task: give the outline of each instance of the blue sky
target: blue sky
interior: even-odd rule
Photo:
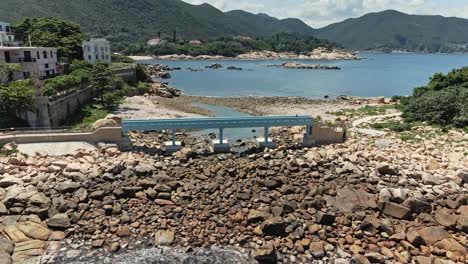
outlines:
[[[240,9],[255,13],[265,13],[280,18],[295,17],[301,19],[313,27],[321,27],[331,23],[338,22],[350,17],[357,17],[370,12],[375,12],[390,9],[395,9],[404,12],[414,14],[425,14],[463,17],[468,19],[468,0],[183,0],[193,4],[208,3],[224,11]]]

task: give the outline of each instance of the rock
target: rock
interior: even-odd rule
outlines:
[[[450,237],[449,233],[447,232],[442,228],[438,226],[432,226],[430,227],[425,227],[417,230],[421,238],[427,246],[431,246],[435,244],[437,242]]]
[[[458,217],[457,224],[457,228],[462,231],[466,233],[468,233],[468,215],[461,215]]]
[[[267,235],[278,236],[286,236],[286,222],[280,217],[274,217],[266,220],[262,225],[262,232]]]
[[[266,217],[266,214],[263,212],[258,211],[254,210],[251,210],[248,215],[247,218],[247,222],[249,223],[253,223],[257,222],[264,221]]]
[[[56,189],[61,192],[64,193],[68,193],[73,192],[79,189],[80,188],[80,184],[76,182],[63,182],[59,184],[58,185]]]
[[[435,159],[433,158],[429,160],[426,166],[426,169],[431,171],[433,170],[437,170],[441,168],[441,167],[440,163]]]
[[[101,248],[104,244],[104,240],[100,239],[98,240],[94,240],[92,243],[92,247],[95,248]]]
[[[453,228],[456,226],[458,218],[455,214],[451,213],[451,211],[447,209],[443,208],[436,211],[435,212],[434,219],[441,225],[448,228]]]
[[[394,217],[400,219],[409,219],[411,216],[411,210],[407,207],[395,203],[389,202],[383,202],[379,204],[379,206],[383,214]]]
[[[94,200],[102,200],[104,198],[105,194],[105,192],[101,190],[97,190],[99,191],[95,191],[89,194],[89,198],[93,199]]]
[[[132,236],[130,235],[132,234],[129,228],[125,227],[122,228],[121,228],[117,231],[116,235],[117,233],[117,236],[122,237]]]
[[[268,243],[266,244],[260,248],[254,251],[253,255],[255,259],[256,260],[260,263],[265,264],[274,264],[278,262],[275,248],[272,243]]]
[[[324,245],[323,242],[311,242],[309,245],[309,250],[312,255],[316,258],[323,258],[325,255]]]
[[[3,231],[11,241],[16,242],[14,243],[22,242],[30,240],[22,231],[17,228],[15,224],[11,224],[13,225],[7,225],[3,230]]]
[[[388,258],[376,252],[370,252],[363,255],[372,263],[385,263],[385,260]]]
[[[406,238],[413,246],[418,247],[421,245],[425,245],[425,243],[423,239],[415,228],[411,227],[412,228],[409,228],[406,234]]]
[[[24,183],[22,180],[14,176],[8,175],[6,176],[0,180],[0,186],[1,188],[5,188],[9,187],[13,185],[23,185]]]
[[[411,197],[407,199],[401,204],[404,206],[410,208],[411,212],[414,213],[418,214],[423,213],[431,213],[432,209],[432,205],[424,201],[415,198],[411,198]]]
[[[413,259],[415,263],[416,264],[432,264],[432,261],[430,257],[422,256],[415,256]]]
[[[16,227],[20,230],[27,236],[31,238],[40,240],[45,241],[47,241],[51,233],[50,230],[38,223],[27,221],[25,222],[20,222],[16,224]]]
[[[439,185],[443,183],[443,179],[437,176],[430,174],[423,174],[422,179],[423,183],[426,185]]]
[[[242,191],[244,192],[239,192],[237,195],[238,198],[242,200],[249,200],[251,195],[251,191]]]
[[[14,248],[14,243],[11,242],[11,241],[1,238],[0,239],[0,252],[5,252],[10,255],[13,254]]]
[[[38,240],[29,240],[31,241],[20,242],[15,245],[15,248],[14,253],[12,257],[14,263],[20,263],[33,257],[40,256],[42,256],[45,252],[46,242]]]
[[[457,175],[462,181],[462,183],[468,184],[468,171],[463,170],[459,170],[457,173]]]
[[[373,209],[377,208],[377,205],[375,201],[375,197],[362,188],[358,188],[360,189],[350,187],[346,187],[338,190],[336,198],[333,204],[333,206],[339,209],[343,212],[353,212],[358,210]]]
[[[389,168],[391,167],[387,164],[381,164],[377,167],[377,171],[382,175],[397,175],[398,173],[395,169]]]
[[[468,256],[468,253],[467,248],[462,245],[456,240],[452,238],[445,238],[438,242],[434,243],[434,247],[444,249],[444,250],[452,252],[456,257],[464,257]]]
[[[47,220],[47,224],[50,228],[57,229],[61,229],[59,230],[65,229],[71,226],[71,224],[68,215],[65,213],[60,213],[62,214],[57,214]]]
[[[171,245],[174,241],[175,234],[174,231],[168,230],[158,230],[155,235],[155,245]]]
[[[316,217],[317,223],[325,225],[332,225],[335,221],[335,216],[331,214],[320,212],[322,211],[318,211],[316,214]]]
[[[365,256],[361,255],[357,255],[353,256],[349,263],[352,264],[371,264],[371,263]]]
[[[92,129],[95,130],[100,129],[98,128],[111,127],[118,127],[119,125],[115,120],[111,119],[99,119],[92,125]]]
[[[145,176],[153,173],[156,169],[152,164],[148,163],[140,163],[135,169],[135,173],[139,176]]]

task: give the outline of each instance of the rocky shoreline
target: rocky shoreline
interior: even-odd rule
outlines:
[[[290,69],[311,69],[330,70],[340,70],[340,67],[336,66],[322,65],[313,65],[300,63],[294,62],[285,62],[285,63],[270,65],[267,67],[272,67]]]
[[[359,135],[350,135],[346,143],[304,149],[297,143],[304,130],[287,128],[273,131],[279,147],[273,150],[257,150],[246,155],[218,154],[181,134],[177,138],[187,143],[183,150],[171,156],[134,151],[122,152],[113,144],[100,144],[96,151],[77,151],[67,156],[53,157],[43,153],[28,157],[18,154],[0,158],[0,218],[1,226],[0,253],[5,263],[36,260],[43,263],[84,262],[115,263],[122,258],[117,252],[126,255],[140,254],[136,249],[174,247],[184,252],[215,247],[236,249],[251,258],[247,263],[310,263],[315,260],[327,263],[465,263],[467,254],[468,210],[468,157],[462,153],[468,146],[467,136],[456,130],[416,144],[404,141],[393,135],[380,139]],[[159,133],[153,134],[135,133],[130,136],[136,145],[144,143],[144,137],[161,143],[169,138],[169,134]],[[174,257],[168,252],[167,259]]]
[[[177,54],[157,56],[150,57],[157,60],[270,60],[289,59],[312,60],[359,60],[364,59],[356,53],[339,49],[323,48],[318,48],[308,53],[299,54],[288,52],[259,51],[254,51],[234,57],[227,57],[216,55],[206,55],[194,56],[181,54]],[[143,56],[140,58],[147,60],[149,56]],[[139,57],[133,57],[137,59]]]

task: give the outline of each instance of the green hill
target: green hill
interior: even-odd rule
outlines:
[[[330,25],[319,30],[315,33],[317,37],[329,39],[342,45],[347,48],[358,50],[373,50],[377,49],[386,50],[399,50],[423,52],[445,52],[468,51],[468,20],[459,18],[451,18],[439,16],[411,15],[392,10],[376,13],[371,13],[358,18],[348,19],[342,22]]]
[[[78,23],[92,36],[106,37],[113,41],[118,42],[145,40],[152,37],[156,37],[159,31],[166,37],[171,37],[175,29],[179,37],[192,38],[211,38],[225,36],[245,35],[252,36],[269,36],[282,32],[309,34],[314,30],[298,19],[287,19],[281,20],[261,14],[257,15],[242,11],[223,12],[208,4],[194,5],[178,0],[81,0],[77,1],[65,0],[2,0],[0,4],[0,21],[3,20],[16,22],[25,17],[50,16],[57,16]]]

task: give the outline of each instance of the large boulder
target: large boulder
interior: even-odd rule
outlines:
[[[260,248],[254,251],[253,255],[255,259],[256,260],[260,263],[269,264],[273,264],[277,263],[277,256],[275,248],[271,243],[266,244]]]
[[[155,245],[169,245],[173,243],[175,238],[175,234],[173,231],[169,230],[158,230],[155,235]]]
[[[95,122],[92,127],[93,130],[96,130],[100,128],[107,127],[119,127],[119,123],[116,121],[112,119],[108,119],[104,118],[105,119],[100,119]]]

